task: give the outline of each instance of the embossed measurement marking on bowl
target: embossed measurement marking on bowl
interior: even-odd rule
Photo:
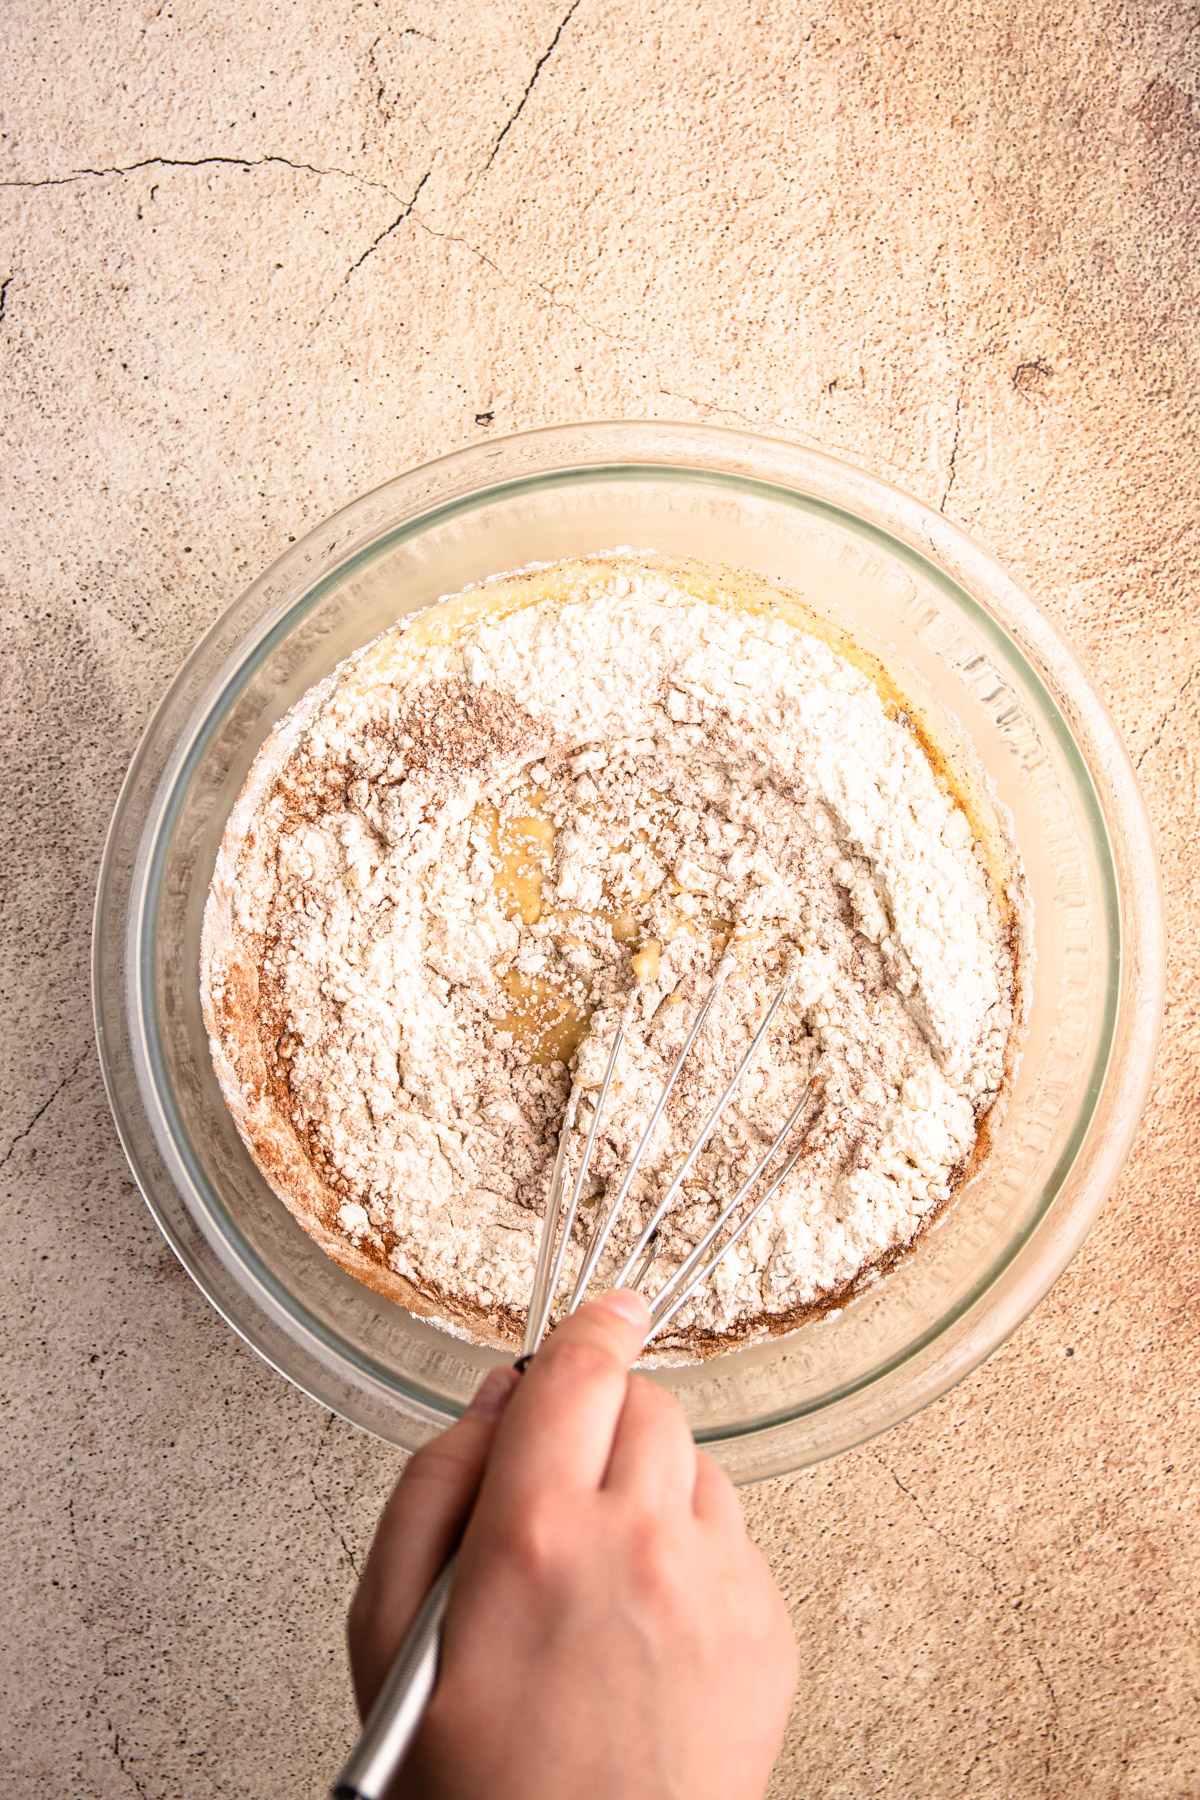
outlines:
[[[675,559],[623,554],[534,569],[451,599],[377,641],[301,702],[263,749],[226,834],[206,915],[205,1006],[220,1082],[252,1154],[294,1214],[362,1280],[402,1298],[410,1287],[483,1342],[518,1337],[570,1074],[593,1087],[632,985],[639,997],[596,1154],[592,1206],[617,1182],[693,1009],[726,947],[737,963],[643,1165],[609,1260],[617,1268],[751,1034],[783,964],[798,957],[796,990],[743,1094],[694,1167],[654,1243],[664,1275],[681,1264],[775,1133],[822,1055],[827,1103],[806,1156],[718,1276],[678,1317],[675,1351],[706,1354],[747,1337],[788,1329],[837,1300],[914,1240],[979,1156],[1012,1066],[1019,1010],[1020,870],[1014,849],[951,780],[907,697],[864,651],[828,635],[797,595],[750,575]]]

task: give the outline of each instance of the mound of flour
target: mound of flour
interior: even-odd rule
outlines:
[[[680,1263],[781,1125],[820,1057],[824,1086],[796,1170],[715,1278],[676,1321],[694,1342],[793,1322],[913,1236],[948,1194],[1002,1085],[1013,1018],[1014,969],[1006,920],[964,812],[936,775],[916,734],[851,662],[783,617],[737,609],[735,592],[629,556],[559,566],[488,584],[493,607],[442,633],[401,625],[355,659],[308,706],[227,834],[206,928],[206,1001],[219,1073],[231,1099],[248,1061],[223,1023],[222,986],[230,935],[257,970],[254,1025],[271,1095],[324,1195],[322,1221],[367,1260],[491,1320],[519,1324],[532,1279],[542,1207],[571,1080],[595,1087],[637,969],[643,980],[605,1114],[573,1257],[577,1264],[594,1209],[621,1174],[721,956],[735,963],[641,1170],[600,1278],[622,1260],[776,993],[786,966],[797,978],[765,1048],[658,1233],[650,1286]]]

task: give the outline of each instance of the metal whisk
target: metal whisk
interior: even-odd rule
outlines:
[[[332,1790],[332,1800],[383,1800],[402,1764],[436,1682],[442,1629],[455,1562],[452,1557],[426,1597],[354,1748]],[[641,986],[637,986],[625,1006],[609,1052],[567,1206],[562,1208],[570,1141],[583,1091],[576,1081],[569,1096],[552,1173],[521,1354],[516,1367],[523,1369],[539,1346],[547,1330],[582,1197],[603,1110]],[[806,1150],[807,1131],[759,1196],[747,1207],[753,1192],[820,1092],[824,1058],[817,1062],[791,1112],[758,1163],[691,1252],[649,1300],[651,1322],[645,1343],[655,1338],[706,1283],[784,1183]],[[689,1055],[734,965],[727,952],[686,1036],[613,1199],[597,1220],[562,1317],[574,1312],[586,1294],[640,1166]],[[609,1286],[641,1285],[650,1270],[656,1232],[762,1045],[794,982],[794,969],[789,969],[726,1087],[704,1121],[699,1134]]]

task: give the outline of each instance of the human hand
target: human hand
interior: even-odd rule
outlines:
[[[394,1792],[399,1800],[731,1800],[760,1800],[783,1733],[795,1682],[796,1652],[790,1619],[765,1562],[746,1534],[735,1492],[724,1473],[695,1448],[678,1401],[644,1377],[627,1374],[649,1324],[641,1297],[621,1290],[582,1308],[553,1333],[523,1376],[495,1369],[461,1421],[413,1457],[385,1509],[348,1621],[350,1657],[360,1709],[369,1709],[422,1599],[466,1524],[449,1601],[437,1687]]]

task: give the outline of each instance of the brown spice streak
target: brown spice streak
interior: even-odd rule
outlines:
[[[221,1011],[230,1041],[256,1049],[257,1090],[272,1112],[276,1128],[253,1132],[253,1152],[264,1174],[306,1228],[321,1227],[321,1244],[342,1266],[382,1294],[410,1307],[418,1295],[428,1303],[417,1311],[443,1310],[464,1324],[476,1325],[476,1310],[429,1281],[418,1287],[390,1267],[388,1259],[401,1240],[387,1225],[377,1228],[382,1244],[352,1245],[337,1228],[338,1207],[347,1199],[366,1200],[330,1160],[314,1122],[305,1115],[292,1092],[289,1067],[294,1046],[288,1020],[286,995],[268,967],[278,934],[266,934],[254,946],[254,967],[227,983]],[[475,691],[460,682],[438,681],[419,687],[403,709],[381,710],[368,720],[344,763],[314,757],[305,745],[290,759],[270,795],[276,840],[295,825],[338,813],[355,812],[376,831],[375,792],[419,772],[453,778],[485,764],[498,741],[529,751],[545,734],[511,696],[491,690]],[[289,1137],[308,1166],[307,1206],[296,1195]],[[485,1321],[504,1341],[521,1336],[517,1322],[500,1315]],[[359,781],[369,785],[367,797],[353,791]],[[398,758],[404,772],[388,776]]]

